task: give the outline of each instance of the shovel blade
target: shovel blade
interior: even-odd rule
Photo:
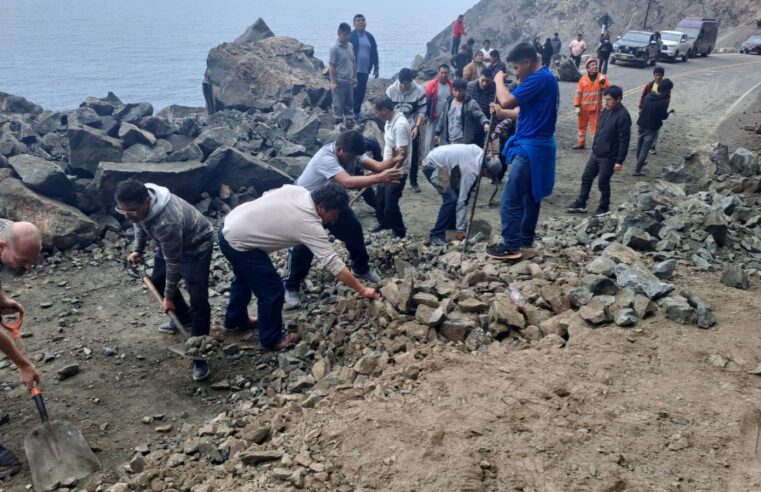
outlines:
[[[62,481],[72,478],[79,480],[100,469],[100,464],[79,430],[69,422],[47,422],[36,427],[25,437],[24,446],[29,463],[35,490],[39,492],[50,490]]]

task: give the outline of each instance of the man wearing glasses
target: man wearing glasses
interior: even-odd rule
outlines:
[[[163,187],[130,179],[119,183],[115,191],[116,211],[134,224],[135,242],[127,260],[134,264],[142,262],[146,244],[149,237],[155,241],[157,247],[151,279],[157,289],[165,297],[162,308],[164,312],[174,311],[183,325],[190,325],[192,337],[210,335],[210,307],[208,299],[208,282],[213,246],[213,229],[208,220],[193,206]],[[192,366],[192,376],[195,381],[206,380],[209,375],[208,363],[204,360],[194,360]],[[184,279],[190,298],[190,307],[185,301],[178,287],[179,279]],[[160,326],[159,330],[166,333],[172,333],[177,329],[171,321]],[[226,327],[232,329],[246,329],[250,327]]]

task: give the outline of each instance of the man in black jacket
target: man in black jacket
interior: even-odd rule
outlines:
[[[351,34],[349,40],[352,45],[356,62],[357,72],[357,84],[354,90],[353,99],[354,109],[354,119],[358,121],[361,117],[361,106],[365,97],[368,79],[372,71],[374,79],[379,77],[379,61],[377,45],[376,41],[372,34],[366,31],[366,20],[363,14],[356,14],[353,20],[354,30]]]
[[[647,164],[646,160],[649,152],[658,138],[658,134],[664,120],[668,118],[669,114],[675,112],[668,109],[673,82],[669,79],[663,79],[659,84],[657,93],[651,92],[645,97],[644,102],[637,121],[638,129],[637,164],[633,176],[643,176],[643,167]]]
[[[610,202],[610,181],[614,172],[620,171],[627,154],[630,140],[631,128],[631,119],[627,109],[622,105],[623,91],[619,86],[612,85],[605,90],[603,98],[606,108],[599,118],[591,154],[583,174],[580,195],[567,209],[570,212],[583,213],[587,211],[586,205],[594,179],[598,176],[598,185],[600,192],[600,201],[595,216],[600,216],[608,213]]]

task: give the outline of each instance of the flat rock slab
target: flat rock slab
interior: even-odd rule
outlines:
[[[146,163],[124,163],[104,162],[99,165],[93,184],[96,190],[100,202],[105,205],[110,205],[114,203],[113,195],[118,183],[129,178],[134,178],[142,182],[149,182],[170,188],[173,193],[192,203],[196,201],[206,186],[209,176],[208,167],[203,163],[195,161],[156,164]]]

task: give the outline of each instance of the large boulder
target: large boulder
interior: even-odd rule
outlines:
[[[577,82],[581,79],[581,74],[572,59],[565,58],[558,64],[557,68],[558,76],[561,81],[570,82]]]
[[[115,108],[113,115],[116,120],[120,122],[132,123],[136,123],[145,118],[152,116],[154,110],[152,105],[147,102],[140,102],[138,103],[131,103]]]
[[[153,135],[150,131],[142,129],[131,123],[122,123],[118,131],[118,137],[123,141],[125,146],[130,146],[136,144],[141,144],[151,146],[155,145],[157,140],[155,135]]]
[[[712,144],[690,154],[667,167],[663,168],[662,173],[663,178],[668,181],[685,185],[685,191],[689,194],[708,189],[716,176],[732,174],[727,146],[720,144]]]
[[[67,132],[70,153],[69,160],[70,167],[75,171],[79,171],[89,176],[94,175],[100,162],[117,162],[122,160],[123,147],[120,140],[110,137],[104,132],[85,126],[69,127]]]
[[[112,92],[109,91],[106,97],[102,98],[91,97],[87,97],[85,101],[79,107],[87,107],[93,109],[99,116],[107,116],[112,115],[116,107],[123,106],[123,102]]]
[[[318,146],[316,140],[321,125],[321,121],[318,116],[314,115],[305,119],[292,122],[289,127],[287,133],[288,140],[294,143],[302,145],[307,149],[311,151],[316,151]]]
[[[759,174],[759,160],[757,155],[750,151],[744,148],[738,148],[732,155],[730,162],[731,170],[735,173],[748,177]]]
[[[248,27],[244,33],[235,40],[235,43],[249,43],[258,41],[275,36],[262,18],[261,17],[256,20],[254,24]]]
[[[28,221],[36,225],[41,230],[44,249],[65,249],[77,246],[86,246],[99,238],[99,230],[97,224],[75,208],[55,200],[40,195],[24,186],[20,180],[13,178],[7,178],[0,180],[0,216],[15,221]]]
[[[50,197],[59,199],[70,204],[75,204],[76,198],[75,190],[73,185],[59,165],[53,162],[47,161],[39,157],[27,154],[14,156],[9,159],[9,164],[19,176],[24,184],[31,189]]]
[[[209,171],[206,164],[197,161],[167,163],[159,165],[147,163],[122,163],[104,162],[99,165],[92,185],[101,203],[105,206],[114,204],[113,195],[118,183],[129,178],[133,178],[145,183],[146,182],[154,183],[168,188],[174,193],[192,203],[196,201],[207,183],[209,176]]]
[[[293,107],[306,105],[326,107],[330,102],[328,82],[322,76],[324,66],[321,61],[314,57],[314,48],[290,37],[274,36],[251,42],[224,43],[214,48],[209,52],[203,87],[207,110],[210,114],[226,108],[232,108],[244,111],[251,109],[269,110],[277,101]]]
[[[23,97],[1,92],[0,93],[0,112],[12,113],[39,114],[43,112],[43,108],[29,101]]]
[[[260,193],[270,189],[279,187],[285,184],[290,184],[294,181],[288,174],[264,162],[230,147],[221,147],[212,153],[206,161],[211,175],[207,188],[210,191],[217,190],[221,184],[225,184],[235,189],[245,186],[253,186]]]

